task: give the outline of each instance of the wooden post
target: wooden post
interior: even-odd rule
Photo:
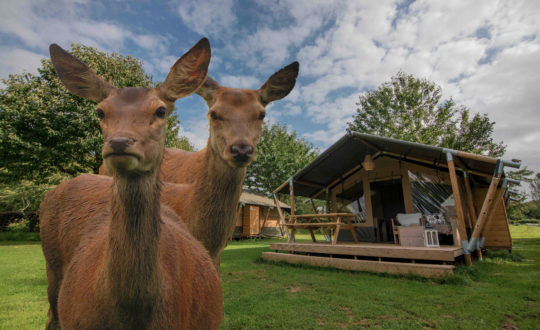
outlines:
[[[337,213],[338,212],[337,207],[337,198],[335,189],[334,188],[331,192],[332,202],[332,211],[333,213]]]
[[[367,225],[369,226],[374,227],[372,208],[371,194],[370,183],[368,179],[368,175],[367,172],[364,172],[362,180],[363,181],[364,199],[365,206],[366,210]]]
[[[273,197],[281,222],[282,229],[284,229],[286,233],[288,239],[290,238],[290,234],[288,228],[286,227],[286,223],[285,218],[283,214],[282,210],[280,206],[279,200],[277,198],[276,193],[272,193]],[[284,233],[282,232],[281,232],[282,234]]]
[[[414,213],[414,208],[411,188],[410,183],[410,181],[408,172],[409,172],[407,167],[403,166],[401,170],[402,180],[402,187],[404,200],[405,210],[406,213]]]
[[[319,212],[317,210],[312,198],[310,198],[311,205],[313,210],[314,214],[318,214]],[[332,236],[330,234],[326,232],[326,228],[322,227],[321,230],[326,239],[327,236],[329,240],[330,237]],[[318,221],[316,222],[321,222],[321,219],[319,218],[314,218]]]
[[[471,216],[471,223],[473,229],[476,224],[477,216],[477,212],[475,207],[471,188],[470,183],[469,174],[466,172],[464,172],[464,184],[466,192],[468,208],[469,208],[469,212]]]
[[[295,214],[295,208],[294,193],[294,189],[292,177],[289,181],[290,199],[291,215],[294,216]]]
[[[458,230],[459,232],[465,259],[467,266],[472,266],[472,259],[470,253],[467,248],[468,246],[467,236],[463,211],[462,206],[460,190],[455,168],[452,153],[448,151],[446,154],[449,172],[450,178],[454,199],[458,221]]]
[[[485,223],[488,218],[491,207],[495,200],[496,191],[502,175],[502,166],[500,166],[500,161],[498,161],[496,169],[493,177],[485,197],[483,205],[479,215],[475,226],[471,236],[471,249],[478,250],[480,249],[479,242],[480,236],[484,227]]]

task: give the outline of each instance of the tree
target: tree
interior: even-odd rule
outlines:
[[[530,181],[531,191],[531,197],[533,201],[540,202],[540,173],[536,173],[535,177]]]
[[[378,135],[426,144],[452,148],[470,152],[486,154],[493,156],[501,156],[505,150],[505,146],[502,142],[498,143],[493,142],[492,134],[495,123],[490,121],[487,115],[474,114],[471,119],[470,110],[463,106],[457,106],[452,99],[442,101],[441,88],[432,82],[399,72],[388,82],[384,83],[376,89],[360,95],[357,109],[352,121],[347,123],[347,130]]]
[[[282,125],[278,124],[268,125],[263,126],[262,135],[257,148],[257,160],[247,168],[247,174],[244,184],[253,190],[260,191],[268,194],[311,161],[316,158],[318,154],[318,150],[313,148],[312,144],[302,138],[298,138],[294,130],[289,132],[286,125]]]
[[[101,152],[103,141],[100,131],[99,122],[95,113],[95,103],[80,98],[69,93],[60,82],[49,59],[42,59],[37,75],[28,73],[12,75],[3,80],[5,87],[0,92],[0,169],[0,181],[5,182],[17,182],[23,180],[30,180],[35,183],[57,183],[58,179],[75,176],[82,173],[96,173],[102,161]],[[145,73],[141,61],[129,56],[124,57],[119,54],[107,54],[96,49],[75,43],[72,47],[72,53],[95,70],[100,75],[117,87],[140,86],[152,86],[152,78]],[[177,116],[169,116],[168,142],[173,145],[178,144],[181,139],[177,137],[179,123]]]

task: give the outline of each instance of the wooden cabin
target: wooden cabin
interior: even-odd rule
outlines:
[[[453,274],[454,264],[462,258],[470,266],[474,258],[482,258],[482,250],[495,248],[511,250],[512,246],[506,211],[505,196],[508,180],[504,173],[504,166],[519,168],[519,163],[465,152],[366,134],[353,132],[346,135],[275,190],[275,194],[287,194],[291,196],[290,215],[286,215],[277,208],[288,237],[288,242],[269,245],[272,251],[263,253],[263,259],[355,270],[405,274],[409,273],[431,277],[439,277]],[[313,214],[295,214],[294,195],[325,201],[327,210],[319,212],[314,208]],[[295,232],[300,229],[308,230],[312,238],[312,243],[295,243]],[[321,241],[316,239],[316,233],[323,233],[327,239]]]
[[[281,221],[273,200],[268,198],[262,194],[251,192],[243,189],[240,199],[239,209],[233,234],[233,238],[266,237],[283,237]],[[286,204],[280,201],[279,205],[282,210],[287,210],[291,208]]]

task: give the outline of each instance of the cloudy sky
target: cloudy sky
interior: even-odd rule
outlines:
[[[135,56],[144,61],[145,69],[157,80],[163,80],[174,61],[203,36],[209,37],[212,48],[211,75],[222,84],[230,87],[257,88],[274,72],[295,60],[300,61],[300,75],[294,91],[286,98],[271,105],[268,112],[268,121],[285,123],[321,149],[328,147],[345,133],[345,126],[355,111],[359,93],[375,88],[400,70],[433,81],[442,87],[445,98],[452,97],[475,112],[486,113],[496,122],[495,137],[508,145],[506,158],[518,158],[535,171],[540,171],[540,40],[540,1],[478,1],[370,1],[232,0],[214,1],[192,0],[176,1],[2,0],[0,7],[0,77],[6,77],[9,73],[36,72],[40,58],[48,57],[48,44],[55,42],[67,49],[73,41],[96,47],[101,50]],[[184,133],[198,148],[203,147],[207,138],[206,106],[198,96],[190,96],[177,103]]]

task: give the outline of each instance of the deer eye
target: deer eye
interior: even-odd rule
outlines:
[[[218,118],[217,113],[215,111],[211,111],[213,112],[210,112],[210,118],[213,120],[217,120]]]
[[[260,120],[264,120],[266,115],[266,114],[267,113],[263,112],[259,115],[258,119]]]
[[[161,119],[165,118],[166,114],[166,110],[165,107],[160,107],[155,111],[155,115],[159,118],[163,118]]]
[[[101,109],[97,109],[96,111],[97,117],[98,115],[99,120],[103,120],[105,118],[105,114],[103,110]]]

